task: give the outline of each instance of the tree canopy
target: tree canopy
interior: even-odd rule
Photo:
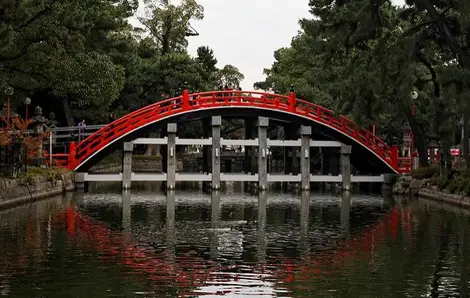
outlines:
[[[436,132],[445,149],[461,141],[455,139],[462,117],[466,125],[469,112],[468,96],[469,52],[468,42],[470,2],[461,0],[408,0],[405,7],[394,7],[389,0],[360,0],[356,1],[310,0],[309,5],[312,18],[300,20],[301,32],[293,39],[290,47],[277,50],[274,54],[275,61],[271,68],[265,69],[266,81],[255,83],[255,87],[263,89],[275,89],[286,93],[289,85],[294,84],[299,97],[330,108],[354,118],[358,123],[370,128],[375,124],[378,133],[390,143],[396,140],[400,141],[404,122],[409,123],[414,135],[416,147],[420,154],[421,164],[427,164],[426,151],[428,136]],[[413,100],[410,95],[412,91],[418,92],[418,98]],[[465,155],[468,156],[468,142],[464,142]]]
[[[138,7],[138,0],[2,0],[0,11],[0,88],[13,87],[12,105],[20,112],[24,110],[22,104],[25,97],[31,97],[33,105],[41,105],[47,113],[54,111],[62,125],[74,125],[83,118],[89,123],[104,123],[118,116],[166,97],[178,94],[186,81],[192,91],[213,89],[229,74],[240,81],[243,77],[236,67],[228,66],[218,69],[214,51],[207,46],[199,48],[195,58],[187,53],[188,37],[198,34],[191,26],[190,21],[203,19],[203,7],[194,0],[184,0],[178,6],[165,1],[145,1],[145,16],[138,18],[145,28],[134,28],[128,21],[129,17],[134,16]],[[227,67],[236,73],[227,72]]]

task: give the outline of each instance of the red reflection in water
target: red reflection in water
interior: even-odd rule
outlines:
[[[386,239],[396,239],[401,217],[401,210],[397,207],[392,209],[378,222],[373,226],[362,233],[358,234],[347,240],[341,241],[335,249],[318,252],[314,252],[302,257],[302,261],[293,266],[293,260],[286,260],[284,264],[284,268],[279,268],[278,274],[284,274],[284,278],[280,278],[284,283],[288,283],[296,281],[305,281],[313,278],[320,279],[328,276],[340,271],[347,266],[347,264],[365,259],[369,260],[370,269],[374,271],[374,257],[376,244]]]
[[[144,247],[136,242],[132,241],[132,235],[118,231],[111,230],[106,224],[80,213],[76,208],[68,208],[54,218],[53,223],[67,223],[66,230],[70,240],[99,252],[103,260],[120,264],[125,266],[137,273],[145,274],[148,279],[159,286],[179,287],[181,296],[191,288],[201,286],[207,281],[215,279],[219,282],[223,282],[223,271],[237,271],[235,267],[222,267],[216,262],[195,256],[182,256],[174,257],[174,253],[168,252],[157,253],[150,247]],[[259,275],[261,281],[268,278],[263,274],[268,273],[269,279],[280,283],[287,284],[301,280],[307,280],[311,278],[322,278],[341,270],[350,262],[368,258],[372,270],[374,266],[375,245],[387,238],[396,239],[400,222],[404,225],[405,230],[411,235],[413,228],[411,210],[402,215],[401,210],[397,207],[392,209],[373,226],[365,231],[350,238],[339,242],[337,248],[319,252],[312,252],[302,256],[302,261],[279,257],[280,264],[259,265],[251,269]],[[16,262],[14,267],[23,268],[27,265],[26,258],[32,252],[25,250],[23,256]],[[1,269],[11,270],[12,261],[0,258]],[[27,240],[31,237],[34,227],[34,221],[29,221],[26,231]],[[236,281],[237,276],[227,276],[227,280]]]
[[[131,241],[132,237],[130,234],[111,230],[103,223],[85,215],[79,213],[78,209],[70,208],[66,210],[67,224],[67,230],[70,240],[74,240],[101,253],[101,258],[106,261],[111,261],[128,267],[136,272],[146,274],[148,279],[160,286],[168,286],[177,287],[182,290],[200,286],[205,281],[209,279],[209,274],[218,269],[215,262],[196,257],[180,258],[176,261],[172,261],[172,256],[165,253],[156,253],[149,247],[144,247],[140,244]]]
[[[216,262],[192,256],[184,259],[179,258],[173,264],[162,255],[158,256],[152,251],[129,241],[129,236],[117,231],[112,231],[103,223],[81,214],[75,209],[67,209],[67,219],[75,219],[67,225],[69,232],[76,232],[77,226],[80,231],[80,235],[89,240],[88,244],[104,254],[104,259],[115,260],[138,271],[148,273],[150,279],[162,283],[167,282],[174,283],[180,287],[195,286],[199,285],[209,278],[211,272],[222,269]],[[319,252],[314,252],[302,258],[304,261],[300,263],[291,259],[284,259],[283,264],[269,265],[269,272],[274,279],[289,283],[295,280],[309,279],[312,275],[321,278],[343,268],[350,261],[354,261],[363,258],[369,258],[371,271],[374,265],[374,255],[375,245],[385,238],[395,239],[397,235],[401,217],[401,210],[397,207],[392,209],[373,226],[364,232],[349,239],[341,241],[336,249]],[[261,267],[256,271],[265,273],[265,267]],[[411,232],[412,226],[406,225],[407,229]],[[76,213],[72,217],[70,213]]]

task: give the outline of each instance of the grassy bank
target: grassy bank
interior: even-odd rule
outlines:
[[[21,173],[18,178],[21,182],[28,184],[31,184],[38,180],[39,178],[43,179],[44,177],[49,181],[59,180],[64,173],[70,172],[66,169],[55,167],[49,167],[45,168],[37,167],[29,167],[26,173]]]

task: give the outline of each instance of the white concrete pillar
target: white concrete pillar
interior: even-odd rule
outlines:
[[[310,142],[312,131],[311,126],[301,126],[300,130],[301,144],[300,161],[301,183],[301,190],[310,190]]]
[[[175,189],[176,181],[176,141],[177,123],[169,123],[167,127],[167,134],[168,134],[167,138],[168,142],[167,147],[167,190],[171,190]]]
[[[132,142],[125,142],[123,146],[123,150],[122,169],[122,189],[126,190],[131,188],[132,172],[132,160],[133,148],[134,146]]]
[[[268,156],[267,145],[267,131],[269,124],[269,119],[264,117],[259,117],[257,125],[258,127],[258,137],[259,141],[258,154],[258,186],[260,190],[266,190],[267,186],[267,174],[268,176],[267,169]]]
[[[212,189],[216,190],[220,189],[220,175],[221,175],[220,171],[221,139],[220,141],[221,135],[221,127],[222,121],[221,116],[213,116],[211,120],[212,132]]]
[[[345,191],[349,191],[351,188],[351,170],[350,157],[352,149],[353,148],[349,145],[345,145],[343,144],[341,148],[341,163],[342,185],[342,190]]]

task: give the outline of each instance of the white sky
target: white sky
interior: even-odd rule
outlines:
[[[245,80],[241,83],[243,90],[252,90],[254,82],[264,80],[263,69],[271,66],[274,61],[273,52],[279,48],[289,46],[292,39],[299,31],[298,21],[303,18],[310,18],[308,0],[238,0],[234,1],[222,0],[198,0],[200,4],[204,6],[204,20],[196,22],[190,24],[199,32],[199,36],[189,38],[189,46],[188,50],[191,55],[196,55],[197,47],[206,45],[213,49],[220,68],[227,64],[231,64],[239,68],[245,76]],[[395,5],[403,5],[405,0],[391,0]],[[173,0],[176,4],[179,0]],[[132,20],[133,25],[137,24]]]

